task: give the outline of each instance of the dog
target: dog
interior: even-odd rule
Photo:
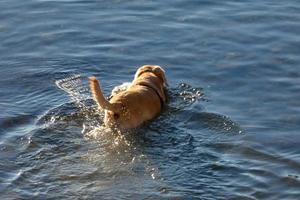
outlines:
[[[89,84],[92,95],[99,108],[105,109],[104,124],[109,127],[113,127],[122,130],[126,130],[136,128],[148,121],[158,116],[162,110],[163,107],[166,102],[166,93],[165,91],[167,83],[165,72],[159,65],[143,65],[136,72],[133,80],[129,86],[124,90],[111,95],[110,100],[107,100],[103,94],[99,82],[95,76],[89,77]]]

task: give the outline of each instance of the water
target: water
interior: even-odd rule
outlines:
[[[267,0],[241,1],[156,1],[96,1],[62,0],[58,1],[40,0],[1,0],[0,5],[0,111],[0,199],[220,199],[299,199],[300,193],[300,113],[300,57],[300,1],[288,0],[283,2]],[[169,102],[160,116],[132,134],[125,135],[106,129],[102,126],[103,113],[97,111],[87,89],[87,77],[92,74],[100,78],[106,96],[116,86],[132,80],[137,67],[144,64],[159,64],[167,71]],[[73,76],[73,82],[66,82],[62,91],[54,82]]]

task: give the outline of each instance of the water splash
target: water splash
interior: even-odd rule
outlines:
[[[99,120],[99,116],[102,117],[103,113],[98,110],[96,105],[91,101],[91,97],[89,88],[88,87],[87,78],[83,78],[82,76],[77,74],[78,75],[73,75],[69,77],[55,81],[56,86],[68,94],[73,102],[79,110],[80,115],[83,119],[82,128],[82,133],[85,133],[93,129],[101,124],[102,120]]]
[[[74,75],[69,77],[55,81],[56,86],[67,93],[71,98],[73,100],[80,105],[84,107],[86,106],[82,103],[83,101],[90,98],[89,88],[88,90],[87,84],[83,84],[83,81],[81,75]]]
[[[178,111],[182,111],[196,103],[200,102],[201,101],[208,101],[205,97],[203,89],[199,87],[192,87],[191,85],[184,83],[180,83],[179,85],[173,88],[168,88],[167,93],[168,99],[168,103],[167,107],[174,115],[174,112]]]
[[[190,85],[185,83],[181,83],[178,87],[179,91],[179,96],[183,98],[184,101],[191,103],[193,103],[202,99],[204,99],[204,93],[202,88],[197,88],[193,87]]]
[[[155,177],[155,178],[159,177],[155,170],[148,170],[151,169],[155,169],[155,166],[152,166],[146,155],[138,151],[138,144],[133,144],[136,140],[132,138],[135,135],[130,135],[119,130],[108,128],[103,125],[103,116],[104,114],[102,110],[97,110],[98,106],[92,101],[92,105],[89,101],[91,98],[89,90],[79,74],[56,81],[56,85],[70,96],[73,101],[73,110],[75,109],[77,113],[81,113],[82,127],[82,133],[86,141],[89,141],[90,145],[94,144],[94,148],[90,148],[88,152],[84,157],[84,159],[103,169],[103,172],[111,174],[114,177],[118,177],[118,174],[126,173],[127,175],[136,173],[137,168],[143,168],[146,173],[148,173],[151,178]],[[123,84],[114,88],[111,94],[113,94],[126,89],[130,83],[123,83]],[[96,114],[100,115],[102,119],[95,118]],[[62,113],[58,113],[56,115],[62,118]]]

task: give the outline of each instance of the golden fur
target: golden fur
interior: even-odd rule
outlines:
[[[90,84],[90,88],[94,99],[97,103],[99,107],[105,110],[105,114],[104,121],[105,125],[111,127],[116,127],[120,129],[128,129],[135,128],[141,125],[145,122],[154,118],[161,112],[163,104],[166,102],[165,85],[166,87],[166,79],[164,70],[160,66],[154,65],[144,65],[138,69],[130,86],[126,90],[118,92],[117,94],[113,95],[109,101],[105,98],[101,90],[98,80],[93,76],[89,78]]]

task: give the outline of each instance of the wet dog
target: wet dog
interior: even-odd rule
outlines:
[[[113,127],[123,130],[136,128],[142,125],[143,123],[152,119],[159,115],[166,101],[166,97],[165,88],[167,83],[166,81],[165,72],[160,66],[154,65],[144,65],[138,69],[131,84],[124,90],[112,95],[111,99],[107,100],[104,96],[100,87],[99,82],[95,76],[89,77],[90,87],[93,97],[99,107],[105,110],[104,122],[106,126]]]

